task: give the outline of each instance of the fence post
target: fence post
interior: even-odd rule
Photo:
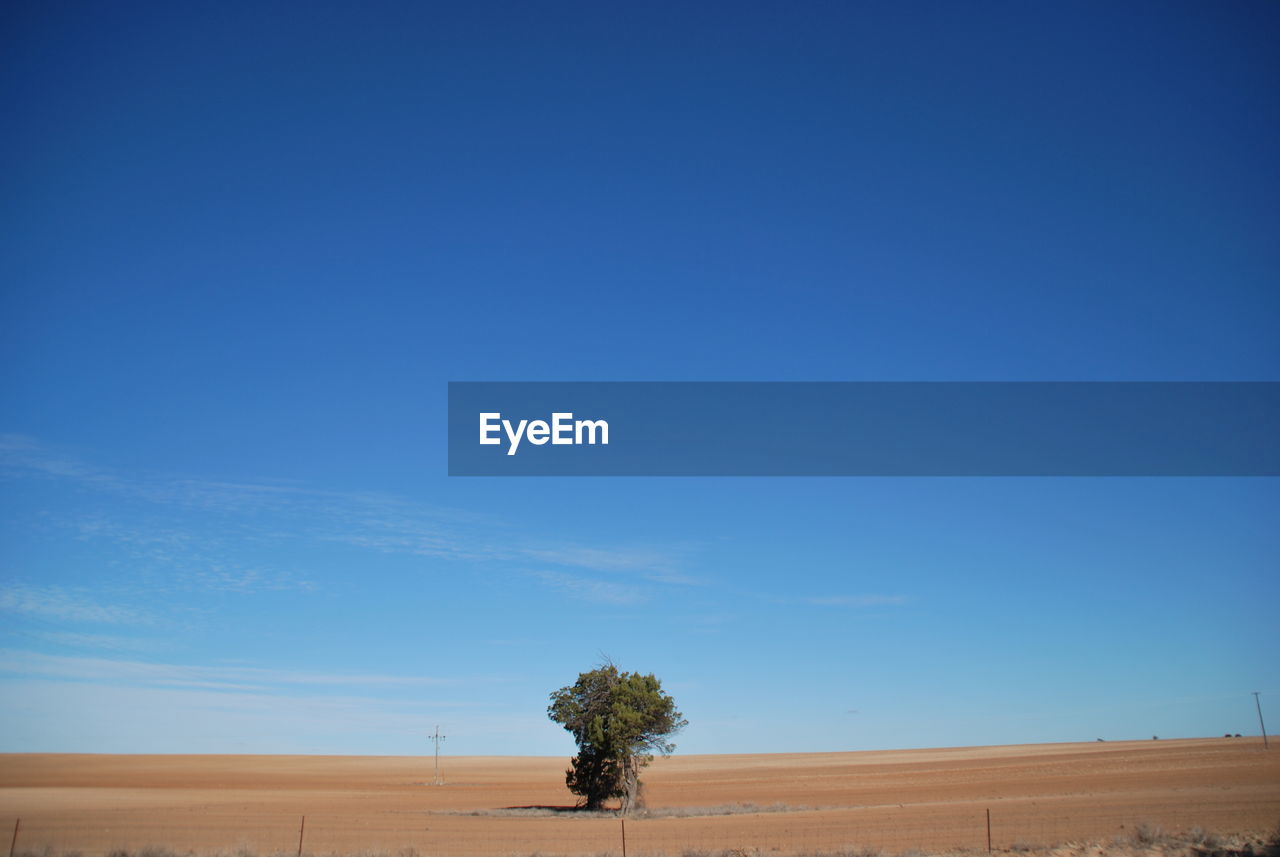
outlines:
[[[305,828],[305,815],[303,815],[301,819],[301,823],[299,836],[298,853],[297,851],[298,857],[302,857],[303,839]]]
[[[990,810],[988,807],[986,810],[986,822],[987,844],[987,848],[988,854],[992,852],[991,821]]]

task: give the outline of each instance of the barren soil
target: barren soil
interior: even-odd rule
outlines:
[[[1028,846],[1132,836],[1140,824],[1172,831],[1200,828],[1225,833],[1271,831],[1280,823],[1280,747],[1265,752],[1259,739],[1216,739],[781,755],[681,756],[658,760],[645,772],[646,796],[653,815],[626,819],[627,852],[633,854],[698,850],[792,853],[864,846],[892,851],[987,848],[987,810],[994,849],[1025,850]],[[300,834],[309,853],[416,850],[421,855],[468,855],[621,853],[622,823],[617,817],[514,808],[572,806],[575,798],[562,786],[566,759],[541,757],[442,757],[443,786],[432,785],[432,759],[420,757],[172,756],[12,754],[0,758],[0,838],[7,839],[19,818],[18,851],[75,850],[91,855],[155,845],[183,851],[249,849],[261,855],[298,852]]]

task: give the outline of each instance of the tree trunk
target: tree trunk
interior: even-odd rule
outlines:
[[[624,794],[622,798],[621,811],[624,815],[641,806],[639,771],[639,762],[637,757],[632,755],[625,760],[623,768],[624,772]]]

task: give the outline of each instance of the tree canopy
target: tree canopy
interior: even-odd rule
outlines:
[[[576,683],[551,693],[547,716],[573,734],[579,750],[566,773],[566,784],[573,793],[583,796],[587,809],[600,809],[606,800],[617,797],[622,799],[621,807],[624,813],[640,804],[639,771],[652,760],[654,753],[669,755],[676,746],[668,738],[687,724],[656,676],[619,671],[614,664],[607,662],[597,668],[579,675]]]

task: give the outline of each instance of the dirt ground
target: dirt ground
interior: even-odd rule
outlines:
[[[419,855],[621,854],[624,834],[629,855],[700,851],[790,854],[860,848],[894,851],[987,850],[989,810],[992,848],[1017,851],[1060,843],[1141,839],[1159,830],[1267,833],[1280,825],[1280,745],[1265,752],[1260,739],[1209,739],[812,754],[681,756],[657,760],[644,774],[649,815],[625,819],[563,811],[575,802],[562,783],[567,759],[540,757],[442,757],[443,785],[434,785],[431,757],[0,755],[0,841],[17,826],[17,851],[98,854],[150,846],[203,852],[246,850],[262,855],[303,851],[316,854],[414,850]]]

